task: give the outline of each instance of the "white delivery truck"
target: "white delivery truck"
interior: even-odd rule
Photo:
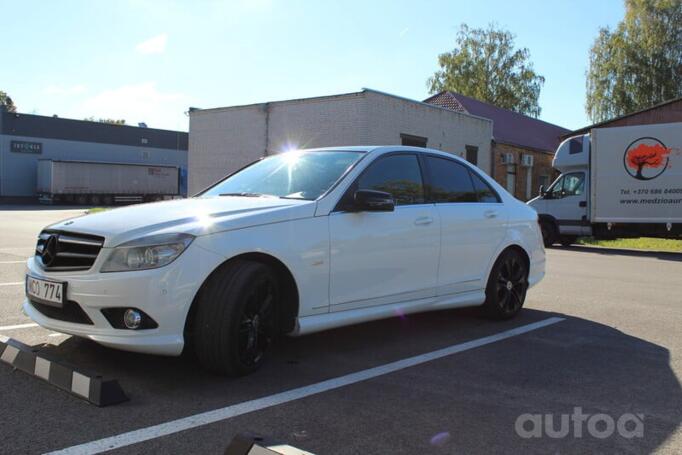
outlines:
[[[682,238],[682,123],[670,123],[593,129],[587,134],[568,138],[559,145],[552,164],[561,174],[548,189],[540,188],[540,195],[527,203],[538,212],[544,240],[547,246],[558,242],[568,246],[580,236],[590,236],[603,239],[623,237],[643,237]]]
[[[40,202],[45,203],[63,202],[80,204],[109,205],[116,203],[131,203],[169,199],[179,197],[179,170],[178,166],[80,161],[72,161],[43,159],[38,161],[37,172],[37,192]]]

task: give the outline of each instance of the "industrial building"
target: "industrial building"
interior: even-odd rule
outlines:
[[[169,165],[178,166],[181,170],[181,176],[186,174],[187,164],[188,134],[183,132],[112,124],[98,122],[7,112],[4,106],[0,106],[0,200],[7,201],[35,200],[36,194],[37,164],[39,159],[92,161],[115,163],[133,163],[151,165]]]
[[[329,96],[209,109],[190,109],[189,157],[188,168],[190,194],[195,194],[228,174],[263,156],[294,148],[305,148],[352,145],[408,145],[434,148],[466,158],[487,173],[491,173],[491,139],[493,135],[493,123],[490,119],[369,89],[358,92]]]

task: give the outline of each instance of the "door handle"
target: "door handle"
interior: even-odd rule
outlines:
[[[487,218],[493,218],[497,217],[498,214],[497,211],[493,210],[489,210],[484,212],[484,216]]]
[[[421,217],[416,219],[414,223],[416,225],[427,225],[432,223],[434,218],[426,216],[425,217]]]
[[[585,207],[587,206],[587,202],[585,201],[580,201],[579,203],[579,207]]]

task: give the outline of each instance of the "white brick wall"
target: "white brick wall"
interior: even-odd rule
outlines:
[[[401,144],[401,133],[427,137],[428,147],[463,155],[467,144],[479,147],[479,167],[490,173],[490,144],[492,136],[492,121],[483,119],[368,90],[358,93],[245,106],[195,111],[190,116],[189,153],[189,193],[194,194],[227,174],[264,155],[267,143],[268,153],[275,153],[291,146],[306,148],[330,146]]]
[[[490,173],[492,122],[468,115],[444,109],[435,109],[431,106],[367,90],[368,111],[371,124],[369,145],[401,144],[401,133],[427,138],[427,147],[452,153],[462,157],[466,156],[466,145],[478,147],[478,165],[485,173]]]

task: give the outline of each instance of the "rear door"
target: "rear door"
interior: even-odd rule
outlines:
[[[391,193],[397,203],[393,212],[358,212],[346,211],[340,208],[330,214],[330,291],[331,311],[340,311],[349,309],[417,300],[434,296],[437,276],[438,258],[440,238],[438,218],[433,204],[426,202],[422,170],[417,156],[412,153],[398,153],[380,157],[370,164],[350,188],[346,197],[350,197],[359,189],[371,189]]]
[[[430,180],[430,198],[434,202],[441,221],[441,250],[437,283],[439,296],[477,290],[485,287],[489,263],[506,234],[506,211],[497,193],[475,172],[457,161],[428,154],[425,158]]]

